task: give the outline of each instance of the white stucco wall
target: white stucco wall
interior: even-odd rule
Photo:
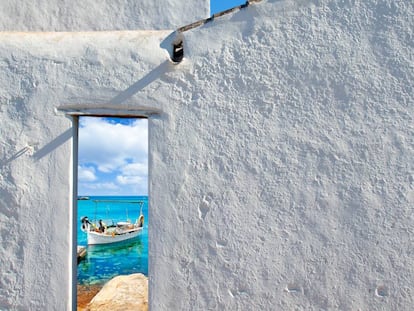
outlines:
[[[87,0],[54,0],[18,1],[0,0],[0,31],[71,31],[124,30],[174,29],[180,26],[209,16],[209,0],[195,1],[169,0],[158,0],[154,1],[146,0],[105,0],[101,1]]]
[[[179,66],[171,64],[163,47],[171,31],[146,32],[34,33],[0,33],[0,192],[0,268],[0,309],[23,310],[64,310],[70,307],[71,186],[71,120],[56,108],[79,110],[105,108],[115,111],[160,111],[149,119],[150,147],[150,310],[409,310],[413,304],[412,209],[414,198],[413,57],[413,4],[408,1],[280,1],[270,0],[184,33],[185,59]]]
[[[174,82],[169,105],[163,107],[164,117],[153,121],[151,133],[151,225],[158,230],[151,237],[151,284],[150,299],[153,310],[410,310],[414,304],[414,278],[412,249],[414,188],[414,116],[413,1],[330,1],[268,1],[185,34],[187,59],[180,67],[182,72]]]
[[[0,118],[1,122],[0,133],[0,226],[1,230],[0,243],[0,310],[69,310],[71,302],[70,294],[72,269],[71,262],[72,229],[71,225],[72,209],[72,121],[57,109],[67,107],[82,109],[98,107],[100,111],[105,108],[137,115],[142,113],[135,110],[142,108],[144,114],[154,110],[152,94],[157,91],[160,79],[167,79],[169,70],[177,68],[169,62],[168,53],[159,45],[172,31],[125,32],[82,33],[17,33],[0,34]],[[163,90],[160,94],[168,94],[169,90]]]

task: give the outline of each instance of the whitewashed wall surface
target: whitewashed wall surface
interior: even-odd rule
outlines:
[[[185,59],[178,65],[171,64],[166,49],[171,31],[0,34],[0,270],[0,310],[68,310],[71,305],[71,266],[70,262],[72,177],[71,122],[58,108],[84,109],[101,108],[123,111],[140,110],[161,111],[149,119],[150,145],[150,276],[150,310],[410,310],[414,304],[413,238],[414,228],[414,60],[413,53],[414,5],[412,1],[384,0],[349,1],[325,0],[302,1],[267,0],[184,33]]]
[[[183,25],[209,16],[209,0],[195,1],[169,0],[102,0],[98,1],[92,0],[40,0],[32,1],[18,0],[14,1],[8,0],[0,0],[0,31],[85,31],[108,30],[129,30],[174,29]]]

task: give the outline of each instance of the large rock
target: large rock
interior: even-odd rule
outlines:
[[[99,311],[133,310],[135,311],[148,310],[148,278],[142,274],[137,273],[137,274],[118,276],[106,283],[99,293],[93,298],[89,305],[87,310],[94,311]]]

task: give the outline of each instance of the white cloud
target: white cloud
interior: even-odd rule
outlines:
[[[148,128],[146,119],[134,119],[120,120],[89,117],[80,117],[79,136],[79,148],[78,189],[79,193],[87,195],[148,195]]]
[[[119,184],[124,185],[138,185],[143,182],[144,182],[144,179],[142,177],[138,176],[126,176],[118,175],[116,178],[116,180]]]
[[[119,186],[112,182],[106,182],[102,183],[84,183],[81,185],[85,188],[95,190],[119,190]]]
[[[91,182],[96,180],[97,178],[95,174],[95,169],[92,167],[88,167],[78,166],[78,180],[82,182]]]
[[[82,164],[86,163],[95,165],[99,171],[107,173],[117,170],[131,162],[146,162],[148,153],[148,132],[146,119],[135,119],[129,124],[125,124],[110,122],[102,118],[81,118],[79,136],[79,143],[80,147],[79,156],[79,162]]]
[[[146,163],[131,163],[124,166],[120,169],[121,174],[117,175],[116,180],[118,184],[123,185],[129,185],[137,191],[140,189],[147,189],[148,167]]]
[[[133,176],[134,175],[142,175],[147,176],[148,172],[148,168],[147,163],[130,163],[124,166],[120,169],[123,175]]]

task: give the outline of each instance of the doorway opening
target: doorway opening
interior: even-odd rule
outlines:
[[[116,304],[135,310],[147,310],[148,306],[148,161],[148,119],[135,117],[77,116],[73,119],[77,130],[75,137],[75,167],[77,179],[74,192],[76,200],[73,223],[76,239],[77,252],[76,267],[76,302],[77,310],[84,310],[95,306],[113,304],[116,310]],[[105,296],[101,291],[105,284],[118,281],[127,287],[118,292],[128,293],[129,297],[122,303],[122,296],[117,293],[111,293],[112,300],[105,302]],[[128,306],[126,301],[134,301],[135,305]]]

